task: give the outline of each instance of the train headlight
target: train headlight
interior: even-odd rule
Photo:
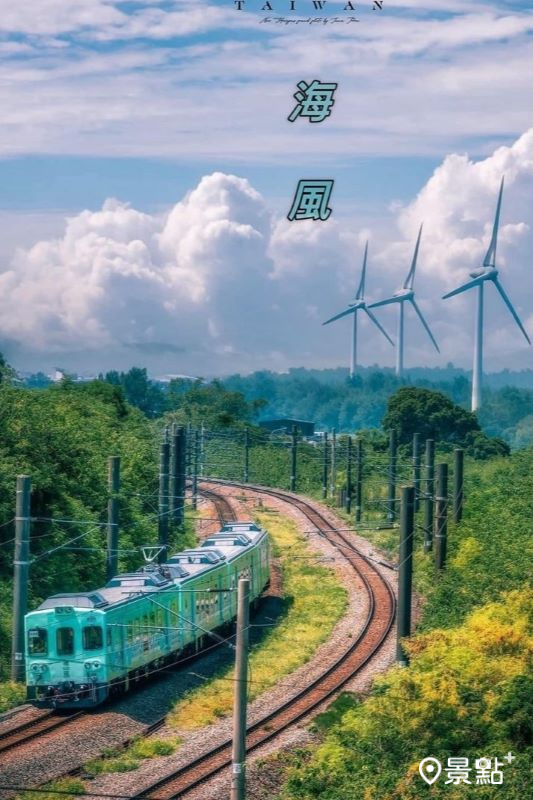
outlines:
[[[96,659],[90,661],[86,661],[84,665],[86,671],[89,672],[98,670],[102,666],[102,662]]]
[[[48,665],[44,663],[33,663],[31,667],[32,672],[36,674],[43,673],[48,669]]]

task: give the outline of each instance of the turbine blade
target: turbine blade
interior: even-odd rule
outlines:
[[[531,340],[523,325],[508,296],[504,290],[502,286],[497,279],[493,281],[503,300],[507,306],[514,319],[527,341],[531,346]]]
[[[373,313],[369,309],[365,307],[364,310],[372,321],[388,340],[392,346],[394,346],[394,342]]]
[[[418,235],[415,247],[413,258],[409,272],[403,286],[404,289],[412,289],[413,287],[417,261],[419,251],[421,236],[422,234],[423,224],[421,224]]]
[[[373,308],[382,306],[398,302],[402,301],[401,300],[401,298],[396,297],[392,297],[387,299],[379,301],[376,302],[368,305],[367,308]]]
[[[483,266],[488,267],[495,267],[497,242],[501,208],[504,184],[504,177],[502,177],[495,216],[491,241],[487,252],[483,262]]]
[[[321,324],[326,325],[352,313],[353,313],[357,310],[353,307],[351,307],[334,316],[325,322]]]
[[[367,264],[368,246],[368,242],[367,240],[365,247],[363,263],[360,281],[358,289],[356,295],[356,300],[361,300],[364,296],[365,286],[366,270]]]
[[[437,351],[440,353],[440,350],[436,341],[420,309],[413,298],[411,298],[410,301],[412,304],[414,309],[423,325],[431,340]]]
[[[447,299],[453,296],[457,295],[470,289],[478,285],[482,282],[482,279],[478,278],[472,280],[461,286],[456,289],[449,292],[442,297],[442,299]]]

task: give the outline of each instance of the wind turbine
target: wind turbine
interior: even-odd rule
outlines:
[[[351,351],[350,378],[354,376],[357,364],[357,311],[364,311],[375,325],[394,347],[394,344],[391,338],[375,316],[366,305],[364,297],[368,250],[368,241],[365,246],[364,256],[361,276],[354,302],[349,304],[347,309],[324,322],[323,325],[327,325],[347,315],[353,314],[353,325]]]
[[[413,286],[423,225],[421,225],[419,231],[411,266],[402,288],[398,290],[389,298],[377,302],[370,305],[369,308],[373,308],[396,303],[399,304],[398,327],[398,338],[396,354],[396,375],[401,376],[403,371],[404,355],[404,323],[405,311],[404,307],[407,302],[411,303],[414,309],[431,340],[437,352],[440,352],[438,345],[420,309],[415,300],[415,296]]]
[[[483,262],[483,266],[469,273],[472,280],[443,296],[444,299],[457,295],[474,287],[478,287],[473,370],[471,410],[475,411],[479,408],[481,401],[483,349],[484,299],[484,285],[488,280],[493,283],[527,341],[531,346],[531,341],[516,311],[498,279],[498,271],[495,264],[499,223],[504,184],[504,177],[502,177],[493,228],[491,241]]]

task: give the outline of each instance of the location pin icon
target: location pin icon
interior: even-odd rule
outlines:
[[[442,770],[442,766],[438,759],[431,757],[427,757],[422,760],[419,765],[419,771],[422,778],[430,785],[434,783],[438,778]]]

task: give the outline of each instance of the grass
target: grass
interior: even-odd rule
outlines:
[[[22,704],[25,702],[26,692],[25,684],[10,682],[0,683],[0,713]]]
[[[250,671],[252,679],[249,685],[249,700],[253,699],[305,663],[311,658],[320,644],[326,640],[347,607],[347,593],[332,569],[316,563],[313,552],[293,521],[281,516],[259,514],[257,518],[270,532],[274,553],[280,560],[282,572],[284,597],[279,622],[275,626],[262,628],[262,638],[252,646],[250,657]],[[197,729],[231,713],[233,694],[233,668],[225,667],[220,673],[191,691],[177,703],[169,716],[169,724],[181,729]]]
[[[33,800],[37,797],[41,800],[58,800],[58,796],[64,800],[85,794],[86,788],[84,784],[81,780],[72,778],[53,780],[41,788],[38,793],[27,791],[17,796],[16,800]]]
[[[92,777],[103,774],[127,772],[132,771],[138,768],[142,760],[173,754],[181,740],[170,741],[166,739],[144,738],[137,738],[126,749],[122,750],[118,748],[109,748],[103,751],[102,756],[87,763],[84,767],[84,773]]]

